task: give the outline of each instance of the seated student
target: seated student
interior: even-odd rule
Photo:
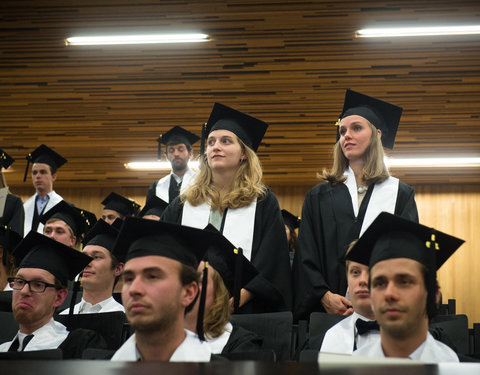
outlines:
[[[23,237],[25,216],[22,199],[16,195],[10,193],[1,168],[8,169],[13,164],[15,160],[3,150],[0,148],[0,189],[7,189],[7,193],[6,198],[3,202],[3,208],[0,200],[0,226],[6,226],[18,233]]]
[[[48,237],[60,242],[65,245],[79,250],[80,245],[83,235],[91,229],[96,222],[96,218],[94,214],[85,210],[79,209],[72,204],[62,200],[40,217],[40,223],[44,224],[43,229],[43,234]]]
[[[163,212],[168,205],[168,203],[156,196],[150,196],[147,200],[145,205],[141,211],[139,212],[138,217],[151,220],[160,221],[161,216]]]
[[[128,217],[136,216],[139,210],[140,205],[135,202],[124,197],[112,191],[101,203],[104,207],[102,214],[102,219],[111,225],[117,218],[123,220]]]
[[[10,285],[13,289],[12,302],[12,310],[19,327],[19,331],[12,341],[0,344],[0,352],[15,351],[32,351],[62,348],[64,358],[80,358],[83,351],[88,347],[105,348],[105,341],[93,331],[80,329],[69,332],[65,326],[55,321],[53,317],[56,308],[62,304],[68,292],[66,286],[68,280],[72,280],[92,259],[88,256],[32,230],[19,244],[13,252],[18,269],[15,277],[9,279]]]
[[[83,270],[81,282],[83,287],[83,291],[82,300],[74,306],[73,314],[101,313],[119,311],[125,312],[125,308],[112,297],[114,285],[123,270],[123,259],[113,253],[113,247],[119,232],[122,221],[118,219],[111,225],[100,219],[95,225],[87,234],[83,242],[84,246],[83,253],[89,256],[93,259]],[[69,314],[69,308],[59,313],[62,314]]]
[[[371,305],[370,293],[368,286],[369,271],[368,266],[351,260],[346,260],[347,288],[347,292],[353,308],[353,314],[344,319],[329,329],[324,336],[320,351],[331,353],[340,353],[352,354],[353,351],[365,345],[369,346],[379,339],[379,327],[375,320],[374,314]],[[347,255],[356,242],[354,241],[347,251]],[[311,342],[309,347],[313,348]]]
[[[201,341],[192,333],[185,330],[183,326],[185,311],[191,307],[197,297],[199,289],[197,268],[207,249],[205,238],[209,233],[198,229],[137,218],[126,218],[116,243],[114,253],[126,254],[124,270],[122,274],[123,282],[122,298],[128,319],[135,332],[112,357],[112,361],[138,361],[205,362],[210,361],[211,353],[209,346]]]
[[[240,289],[254,278],[258,273],[254,266],[223,236],[210,224],[207,229],[215,232],[205,257],[206,261],[202,261],[197,269],[201,272],[203,269],[203,279],[207,273],[207,282],[202,281],[202,289],[206,287],[206,292],[201,294],[204,300],[198,299],[192,310],[185,315],[185,328],[199,335],[201,339],[205,339],[211,348],[213,354],[221,354],[245,352],[255,352],[261,350],[263,341],[261,337],[237,325],[233,326],[230,320],[232,309],[232,299],[240,294]],[[204,310],[203,325],[199,326],[203,320],[199,313],[199,306],[204,302]],[[237,261],[237,257],[241,257],[241,266]],[[238,278],[237,284],[238,290],[235,290],[235,282]],[[241,272],[237,271],[237,266],[241,267]]]
[[[431,228],[410,221],[394,215],[382,212],[358,241],[348,255],[346,259],[368,265],[370,274],[369,285],[373,311],[380,327],[380,340],[369,346],[363,346],[353,353],[353,355],[372,357],[389,357],[408,358],[428,363],[449,362],[459,362],[458,357],[454,351],[444,344],[434,339],[428,331],[429,320],[436,314],[436,298],[438,291],[436,280],[436,271],[464,241]]]
[[[7,227],[3,226],[0,226],[0,259],[1,257],[0,266],[0,290],[6,291],[10,291],[12,290],[8,282],[7,278],[14,276],[15,272],[15,268],[14,259],[11,254],[13,250],[22,239],[21,235]]]

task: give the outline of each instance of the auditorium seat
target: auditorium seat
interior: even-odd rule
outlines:
[[[0,311],[0,343],[8,342],[12,340],[16,334],[18,330],[18,325],[16,321],[12,312],[8,312]]]
[[[342,320],[347,317],[342,315],[336,314],[331,314],[319,312],[314,312],[310,314],[309,332],[309,336],[308,349],[320,350],[323,340],[325,333],[334,325]]]

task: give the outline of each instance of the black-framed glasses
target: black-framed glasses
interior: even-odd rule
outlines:
[[[8,278],[8,282],[11,288],[15,290],[21,290],[28,284],[30,291],[34,293],[43,293],[47,287],[52,287],[58,289],[58,285],[48,283],[38,280],[32,280],[28,281],[21,278],[16,277]]]

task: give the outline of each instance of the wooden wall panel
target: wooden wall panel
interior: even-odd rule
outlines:
[[[466,242],[440,270],[438,276],[444,299],[453,298],[457,299],[457,311],[468,315],[470,323],[475,322],[480,322],[480,300],[477,296],[477,292],[480,288],[480,242],[477,237],[480,226],[480,185],[461,185],[457,184],[443,185],[429,185],[415,185],[417,204],[421,223],[438,229],[466,240]],[[57,192],[62,195],[65,199],[73,202],[78,206],[100,215],[102,208],[100,202],[113,190],[134,200],[143,205],[145,201],[147,186],[143,188],[58,188]],[[305,194],[312,186],[301,185],[291,186],[270,186],[277,196],[281,207],[286,209],[295,214],[300,215]],[[25,199],[32,193],[33,188],[25,186],[21,188],[17,188],[12,191]]]

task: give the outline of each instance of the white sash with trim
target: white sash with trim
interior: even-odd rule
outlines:
[[[25,217],[24,224],[24,237],[28,234],[31,228],[34,214],[34,208],[36,211],[36,204],[35,200],[37,193],[27,200],[24,204]],[[53,190],[49,195],[50,197],[43,211],[44,214],[51,208],[64,199],[58,194]],[[43,224],[39,223],[37,230],[38,233],[43,233]]]
[[[399,184],[399,180],[396,178],[391,176],[386,180],[379,184],[375,184],[365,215],[360,233],[360,237],[380,213],[384,211],[389,213],[394,214],[398,192]],[[350,167],[345,172],[347,179],[344,183],[348,188],[351,198],[355,217],[357,217],[359,212],[357,187],[354,174]]]
[[[156,189],[156,196],[160,198],[169,204],[169,191],[170,179],[173,173],[172,171],[170,174],[160,179],[157,184]],[[185,173],[182,180],[182,184],[180,190],[180,195],[193,183],[196,172],[189,168]]]
[[[225,214],[224,226],[222,234],[237,247],[241,247],[244,255],[248,260],[251,260],[252,252],[254,227],[257,199],[255,198],[249,206],[235,209],[228,209]],[[182,215],[182,225],[203,229],[208,226],[211,208],[206,202],[198,206],[193,206],[187,202],[185,202]]]

